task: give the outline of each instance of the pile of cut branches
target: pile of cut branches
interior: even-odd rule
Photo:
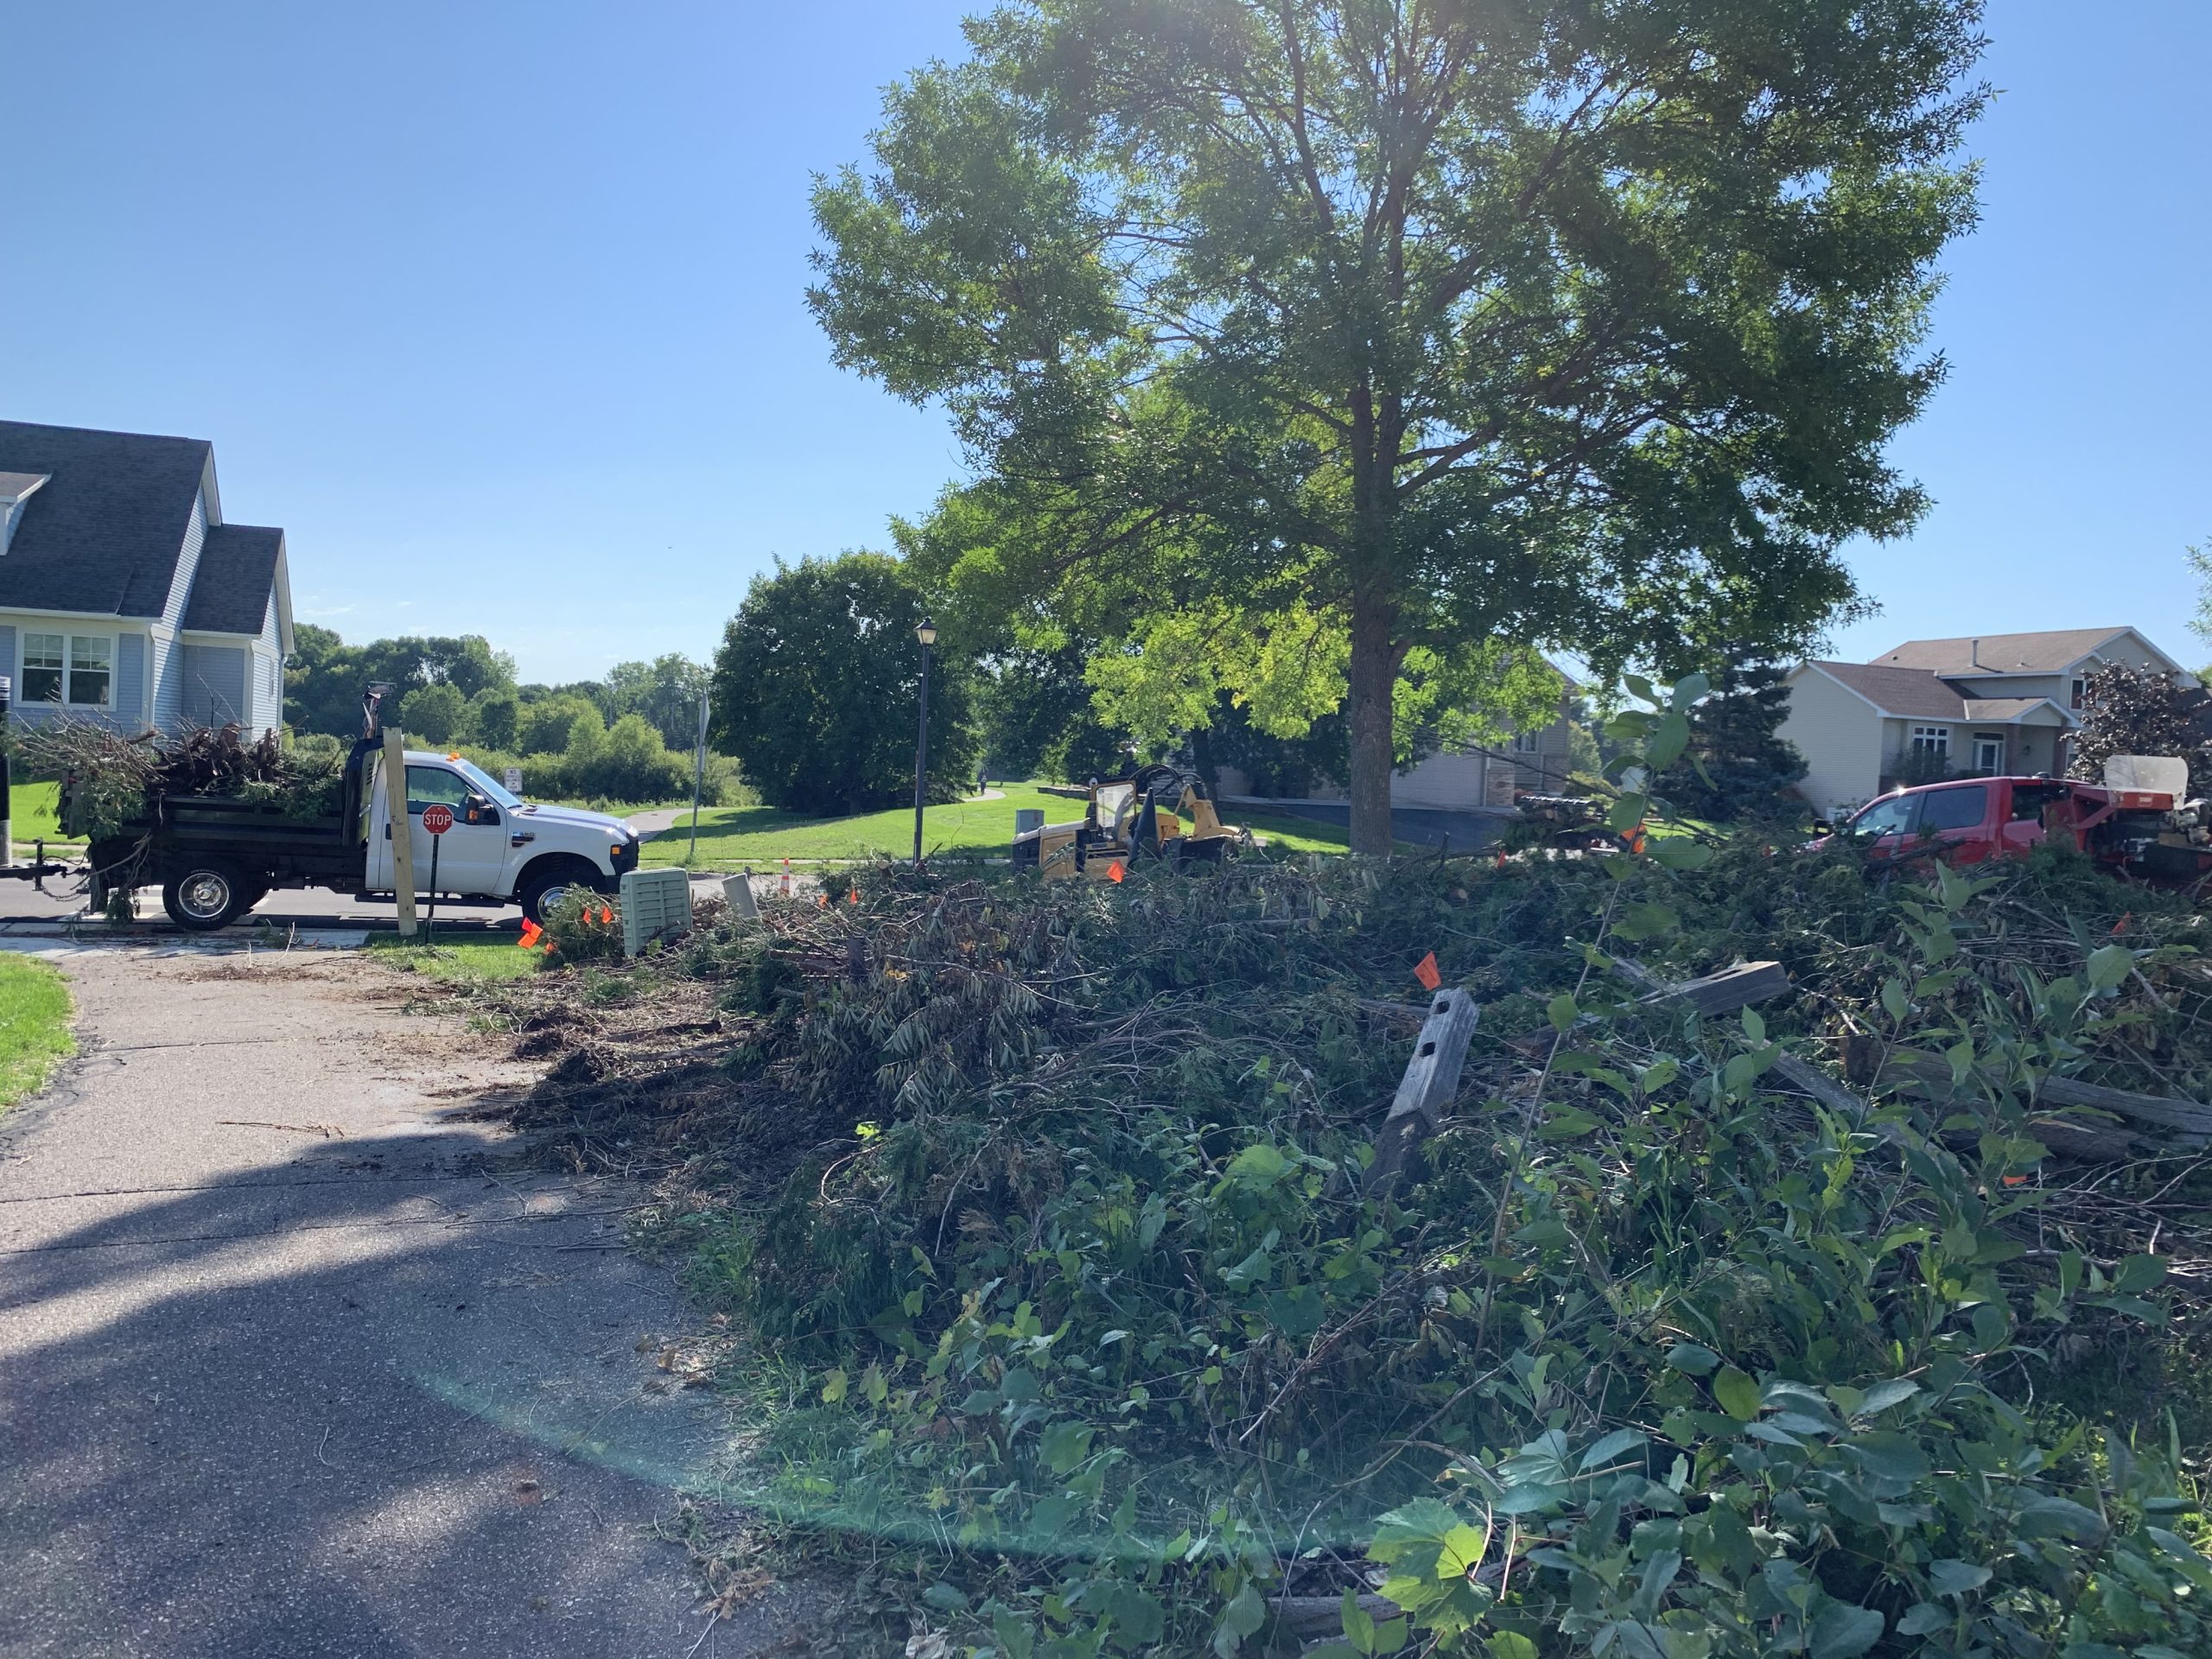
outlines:
[[[236,722],[219,728],[188,728],[173,735],[150,732],[129,735],[86,721],[57,721],[32,728],[17,740],[22,759],[33,774],[62,780],[64,828],[97,842],[124,834],[130,826],[158,818],[163,802],[178,797],[217,795],[264,802],[294,817],[309,819],[335,810],[342,781],[342,752],[327,744],[287,748],[272,729],[249,742]]]
[[[890,1639],[950,1654],[1238,1654],[1323,1639],[1327,1653],[1694,1656],[2133,1653],[2157,1659],[2212,1645],[2198,1493],[2211,1429],[2212,1182],[2199,1136],[2134,1122],[2116,1155],[2077,1162],[2038,1134],[2121,1128],[2055,1101],[2054,1079],[2193,1103],[2212,1100],[2212,925],[2188,902],[2120,886],[2074,856],[1890,881],[1845,848],[1815,855],[1652,839],[1644,855],[1234,867],[1192,877],[1141,871],[1122,885],[938,880],[886,868],[827,904],[782,905],[610,976],[524,1039],[568,1054],[523,1110],[590,1157],[687,1160],[696,1287],[742,1317],[781,1386],[759,1509],[812,1537],[855,1541],[906,1607]],[[1412,970],[1428,952],[1483,1010],[1456,1103],[1409,1176],[1370,1180],[1378,1130],[1422,1016]],[[1794,994],[1725,1019],[1643,999],[1650,978],[1684,979],[1749,955],[1784,963]]]

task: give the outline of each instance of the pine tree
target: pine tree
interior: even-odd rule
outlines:
[[[1694,816],[1719,820],[1783,815],[1796,810],[1783,792],[1807,774],[1807,763],[1793,745],[1778,736],[1788,711],[1789,691],[1782,666],[1741,653],[1730,653],[1726,665],[1715,676],[1713,692],[1691,712],[1691,738],[1681,759],[1658,779],[1660,793],[1679,810]]]

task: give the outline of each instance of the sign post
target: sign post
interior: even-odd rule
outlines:
[[[12,831],[10,763],[8,751],[8,739],[11,716],[11,682],[8,677],[0,674],[0,870],[12,866]]]
[[[691,818],[690,848],[687,858],[687,868],[696,864],[696,842],[707,750],[709,709],[708,688],[702,685],[699,697],[697,736],[695,754],[695,785]]]
[[[453,825],[454,819],[451,808],[442,804],[433,803],[426,806],[422,816],[423,827],[431,838],[432,854],[427,896],[428,902],[425,929],[426,942],[434,933],[439,855],[442,836]]]
[[[416,932],[416,899],[410,823],[408,810],[405,755],[403,734],[397,728],[384,728],[384,770],[387,806],[387,833],[393,842],[391,852],[399,932],[403,938],[412,938]]]

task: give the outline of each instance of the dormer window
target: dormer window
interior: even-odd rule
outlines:
[[[49,480],[51,474],[8,472],[0,472],[0,556],[4,556],[11,544],[14,533],[22,516],[24,504],[37,489]]]

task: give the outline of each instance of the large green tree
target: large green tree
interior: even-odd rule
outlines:
[[[347,646],[334,631],[303,623],[295,629],[295,652],[285,674],[288,721],[297,729],[350,738],[359,734],[361,694],[369,683],[384,682],[395,687],[383,710],[386,718],[406,723],[409,694],[435,685],[450,686],[462,703],[485,692],[512,690],[515,670],[512,657],[493,648],[483,636],[404,637]],[[458,716],[442,694],[431,717],[456,730]]]
[[[1022,0],[969,24],[969,57],[925,68],[891,91],[870,169],[846,169],[817,189],[821,279],[810,298],[842,362],[950,411],[985,486],[1031,534],[999,539],[989,556],[1009,589],[1054,605],[1073,587],[1122,632],[1154,690],[1183,673],[1200,708],[1224,688],[1279,731],[1343,702],[1349,725],[1353,846],[1388,849],[1389,782],[1408,677],[1455,697],[1504,661],[1499,645],[1567,645],[1605,669],[1636,656],[1669,671],[1719,639],[1801,642],[1855,600],[1839,544],[1909,527],[1923,498],[1884,462],[1883,446],[1941,379],[1941,360],[1919,355],[1938,251],[1974,214],[1972,175],[1951,154],[1975,108],[1980,0]]]
[[[907,568],[887,554],[855,552],[825,560],[808,559],[755,578],[739,612],[728,625],[713,667],[711,734],[720,752],[736,757],[747,780],[774,806],[814,814],[844,814],[890,806],[912,797],[922,659],[915,630],[925,613],[924,596]],[[934,662],[931,688],[930,770],[944,794],[956,793],[973,774],[978,750],[970,720],[967,653],[957,638],[947,633]]]
[[[697,741],[698,701],[708,684],[709,670],[679,653],[671,652],[648,662],[635,661],[619,664],[608,671],[606,683],[615,721],[630,713],[640,715],[659,733],[666,747],[689,754]]]

